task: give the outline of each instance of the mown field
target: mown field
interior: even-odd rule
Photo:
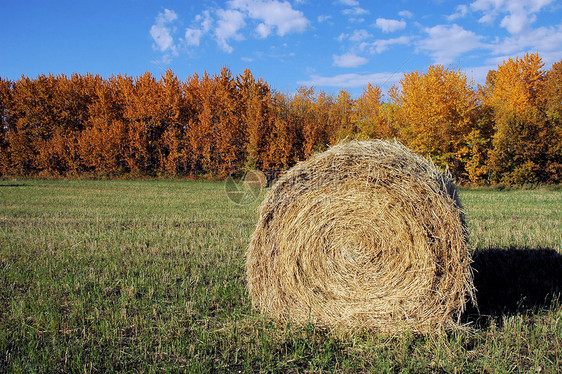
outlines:
[[[181,181],[72,181],[4,180],[0,182],[0,373],[7,372],[334,372],[498,372],[535,372],[554,373],[562,370],[562,190],[463,190],[461,194],[475,251],[474,264],[479,311],[471,307],[461,318],[472,328],[443,335],[416,336],[409,334],[387,337],[367,332],[351,338],[339,338],[314,327],[276,326],[253,311],[245,291],[244,252],[255,223],[259,199],[248,205],[236,205],[227,198],[224,183]]]

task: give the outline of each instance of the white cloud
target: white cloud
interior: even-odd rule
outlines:
[[[435,63],[447,65],[453,62],[456,58],[465,53],[483,46],[479,41],[482,37],[455,24],[450,26],[446,25],[440,25],[433,27],[423,29],[428,34],[428,38],[420,41],[417,45],[420,50],[429,52]]]
[[[351,52],[343,55],[332,55],[334,66],[348,68],[358,67],[367,63],[368,59],[361,57]]]
[[[153,25],[150,30],[150,33],[155,43],[153,46],[156,49],[162,52],[164,52],[169,49],[173,47],[173,37],[171,36],[169,28],[162,25]]]
[[[164,9],[164,12],[159,13],[156,19],[156,23],[158,24],[162,24],[169,23],[175,21],[178,17],[176,13],[172,10],[166,9]]]
[[[263,39],[267,38],[271,33],[271,27],[263,23],[260,23],[256,28],[255,30],[260,38]]]
[[[294,9],[289,2],[273,0],[274,1],[252,0],[233,0],[228,2],[229,6],[234,9],[244,12],[248,17],[262,22],[258,26],[260,30],[256,30],[260,37],[268,36],[272,29],[276,29],[277,35],[282,36],[291,33],[297,33],[305,31],[308,26],[309,22],[302,12]]]
[[[339,1],[341,4],[349,6],[354,7],[359,5],[359,2],[355,0],[339,0]]]
[[[320,23],[324,23],[322,22],[328,21],[333,18],[331,15],[320,15],[317,17],[317,21]]]
[[[201,38],[208,33],[212,26],[213,20],[208,10],[204,10],[202,15],[196,15],[195,22],[199,23],[199,25],[188,28],[186,28],[185,35],[185,41],[188,46],[199,46]]]
[[[357,74],[353,73],[347,74],[342,74],[329,77],[317,75],[311,75],[309,80],[305,81],[298,81],[297,84],[306,86],[325,87],[350,88],[355,87],[364,87],[369,83],[376,85],[382,88],[391,86],[399,81],[404,74],[401,72],[391,73],[387,72],[385,73]]]
[[[484,15],[478,20],[483,23],[493,23],[500,15],[504,15],[500,22],[500,26],[503,27],[512,34],[518,34],[527,30],[536,19],[535,13],[539,12],[545,7],[551,4],[555,0],[476,0],[470,4],[470,9],[477,12],[482,12]]]
[[[199,29],[187,28],[185,34],[185,39],[188,46],[199,46],[200,42],[200,40],[203,34],[202,30]]]
[[[360,30],[355,30],[352,35],[349,36],[349,40],[353,42],[358,42],[362,41],[371,37],[371,33],[370,35],[366,30],[362,29],[358,29]]]
[[[357,43],[365,40],[373,36],[367,31],[363,29],[357,29],[359,30],[354,30],[354,32],[350,34],[341,33],[336,40],[340,41],[341,42],[347,39],[348,40]]]
[[[359,7],[353,7],[355,8],[351,8],[343,10],[342,12],[344,15],[353,16],[357,16],[371,13],[367,10]]]
[[[520,39],[520,42],[524,44],[528,44],[531,49],[536,50],[546,63],[551,63],[556,62],[562,59],[562,24],[560,24],[556,27],[542,27],[534,30]]]
[[[203,32],[208,32],[211,28],[213,20],[212,19],[208,10],[204,10],[206,11],[203,11],[203,15],[199,15],[196,17],[196,21],[200,21]]]
[[[220,48],[226,52],[230,53],[234,50],[227,42],[231,39],[238,40],[243,40],[244,37],[238,31],[245,26],[244,15],[240,12],[236,10],[227,10],[219,9],[217,12],[218,19],[216,28],[214,33],[216,41]]]
[[[405,28],[406,26],[406,22],[402,20],[400,21],[392,19],[378,18],[377,19],[375,23],[375,26],[379,28],[384,32],[392,32],[400,30]]]
[[[156,18],[155,24],[150,28],[150,34],[154,41],[153,48],[161,52],[171,51],[175,54],[175,47],[173,38],[171,34],[173,29],[168,25],[174,22],[177,18],[177,14],[172,10],[164,9],[164,11],[159,13]]]
[[[495,13],[490,15],[496,18],[497,14],[497,10],[504,6],[507,1],[505,0],[477,0],[470,3],[470,9],[477,11],[482,11],[488,13],[493,12]]]
[[[387,39],[380,39],[373,41],[375,42],[361,44],[361,49],[366,49],[369,53],[374,54],[379,54],[389,49],[390,46],[395,45],[406,45],[410,44],[410,38],[406,36],[400,36],[402,37]]]
[[[402,17],[407,18],[412,18],[414,14],[410,11],[406,10],[402,11],[401,10],[398,14]]]
[[[533,16],[529,17],[526,13],[522,12],[514,12],[504,17],[501,22],[500,25],[508,30],[512,34],[519,34],[521,32],[537,18]]]
[[[562,59],[562,23],[556,27],[541,27],[522,34],[503,39],[502,42],[490,44],[489,47],[492,53],[497,56],[500,56],[497,61],[502,62],[502,60],[515,55],[519,55],[524,51],[529,51],[538,52],[545,63],[550,64]]]
[[[495,23],[509,32],[510,36],[493,40],[485,45],[480,46],[489,49],[490,53],[487,63],[501,64],[505,60],[511,57],[520,56],[526,52],[538,52],[546,65],[556,62],[562,58],[562,23],[555,26],[533,28],[533,24],[537,19],[537,14],[548,10],[548,6],[555,4],[554,0],[477,0],[470,3],[468,11],[482,14],[479,22],[493,24]]]
[[[461,4],[463,5],[458,5],[456,8],[456,12],[446,17],[448,21],[453,21],[460,18],[464,18],[469,12],[469,8],[467,5]]]
[[[360,23],[366,21],[362,16],[366,15],[370,13],[370,11],[359,6],[359,2],[354,0],[340,0],[339,3],[348,6],[349,8],[342,10],[342,14],[346,15],[348,17],[348,21],[355,23]]]
[[[253,26],[254,36],[264,40],[274,33],[281,37],[291,33],[305,32],[310,23],[301,11],[294,9],[289,1],[269,0],[229,0],[224,8],[209,8],[196,16],[190,27],[185,29],[185,45],[190,46],[199,46],[203,37],[209,34],[213,36],[218,46],[227,53],[232,53],[231,40],[244,41],[247,24]],[[170,42],[165,32],[159,32],[162,46]],[[323,16],[318,19],[324,21],[329,20],[332,16]],[[163,19],[167,19],[166,15],[158,16]]]
[[[411,41],[410,37],[405,35],[395,38],[373,40],[373,35],[364,29],[357,29],[350,33],[342,33],[335,39],[340,42],[348,41],[352,43],[355,56],[358,52],[372,55],[379,54],[389,49],[393,45],[409,45]],[[351,54],[345,54],[347,55],[337,56],[338,60],[334,55],[334,64],[345,64],[345,59],[349,59],[351,62]],[[379,22],[379,24],[383,25],[383,23]],[[383,26],[386,27],[387,23]]]

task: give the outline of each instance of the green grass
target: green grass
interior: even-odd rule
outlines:
[[[562,191],[533,190],[519,191],[464,190],[461,194],[475,252],[474,263],[479,311],[471,307],[461,318],[474,329],[444,335],[387,337],[366,333],[348,339],[338,338],[314,327],[276,326],[253,311],[245,291],[244,252],[257,219],[256,208],[260,201],[241,206],[228,201],[223,183],[180,181],[82,181],[0,180],[0,372],[337,372],[558,372],[562,370],[562,254]]]

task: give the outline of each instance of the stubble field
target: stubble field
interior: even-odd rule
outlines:
[[[245,290],[244,253],[255,224],[260,197],[250,204],[238,205],[228,199],[224,183],[183,181],[75,181],[1,180],[0,185],[0,372],[377,372],[561,372],[562,366],[562,190],[461,190],[474,253],[475,282],[479,309],[470,307],[461,318],[471,328],[442,335],[416,336],[408,334],[390,337],[368,332],[349,338],[338,337],[315,327],[277,326],[253,311]]]

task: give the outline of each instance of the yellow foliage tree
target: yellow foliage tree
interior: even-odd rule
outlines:
[[[549,179],[546,171],[550,162],[548,155],[550,144],[552,140],[552,127],[545,114],[543,99],[540,93],[543,89],[546,73],[543,69],[544,64],[539,56],[535,54],[527,54],[522,58],[509,59],[500,65],[494,75],[494,79],[490,80],[485,101],[494,111],[495,132],[493,138],[493,147],[490,157],[490,166],[494,179],[499,182],[514,183],[518,184],[543,182]]]
[[[541,89],[542,97],[542,101],[545,106],[545,112],[549,126],[548,137],[546,140],[548,141],[547,156],[549,161],[546,167],[547,177],[547,181],[553,183],[562,183],[562,60],[553,65],[546,75],[543,88]]]
[[[378,86],[374,86],[369,83],[364,89],[362,95],[354,102],[352,121],[357,133],[355,138],[362,139],[379,138],[381,139],[394,138],[396,134],[387,115],[387,108],[382,102],[382,91]]]
[[[400,87],[390,91],[391,103],[396,105],[397,110],[395,114],[399,126],[398,133],[400,139],[416,152],[430,156],[439,166],[449,168],[457,178],[468,178],[464,167],[465,161],[470,152],[466,142],[467,137],[474,128],[475,116],[475,111],[477,107],[476,93],[471,87],[465,75],[458,71],[451,70],[440,65],[431,65],[426,74],[416,71],[405,75],[399,83]]]

